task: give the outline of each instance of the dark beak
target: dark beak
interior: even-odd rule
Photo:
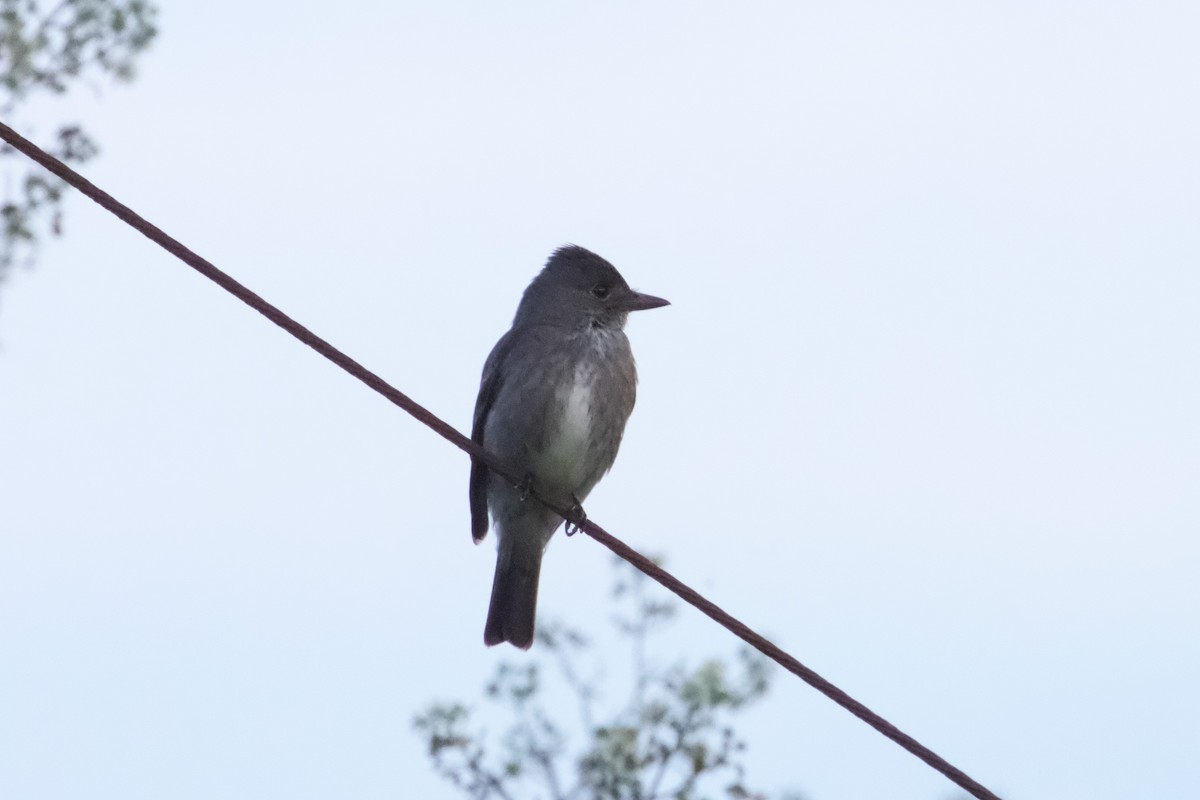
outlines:
[[[646,294],[635,292],[631,290],[628,295],[620,301],[620,306],[622,310],[629,311],[636,311],[652,309],[669,305],[669,301],[661,298]]]

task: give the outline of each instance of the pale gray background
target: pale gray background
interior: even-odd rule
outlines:
[[[1187,2],[478,4],[163,2],[162,35],[134,87],[74,92],[60,107],[88,122],[104,147],[88,176],[462,429],[467,429],[482,359],[507,325],[522,288],[557,244],[576,241],[613,260],[634,286],[674,301],[630,323],[642,392],[615,470],[589,500],[590,515],[638,548],[667,556],[671,569],[1007,798],[1185,797],[1200,783],[1199,382],[1195,366],[1200,337],[1200,7]],[[457,797],[430,772],[410,718],[431,699],[473,699],[503,651],[480,644],[494,550],[469,543],[465,456],[86,201],[69,202],[65,240],[47,247],[35,272],[18,271],[0,296],[0,788],[3,798]],[[755,785],[828,798],[947,798],[955,787],[798,681],[780,674],[772,694],[744,723]],[[592,541],[555,540],[543,575],[542,611],[589,629],[608,618],[609,556]],[[729,635],[689,610],[671,635],[672,650],[696,659],[733,650]]]

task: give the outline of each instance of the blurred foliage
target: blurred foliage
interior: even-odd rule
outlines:
[[[542,624],[532,659],[517,664],[502,661],[485,690],[489,721],[501,714],[510,721],[502,734],[492,737],[474,722],[471,709],[461,702],[433,704],[415,719],[415,726],[425,740],[433,768],[469,798],[576,800],[690,800],[719,797],[748,800],[766,797],[747,787],[741,756],[746,746],[729,721],[742,709],[763,697],[769,686],[768,660],[745,648],[733,664],[715,658],[689,670],[680,662],[664,668],[654,666],[650,641],[672,618],[675,606],[646,597],[646,577],[621,561],[614,591],[618,614],[614,621],[621,639],[629,644],[632,684],[629,697],[620,708],[598,717],[605,681],[587,675],[604,675],[600,654],[586,637],[559,624]],[[569,730],[578,731],[574,747]]]
[[[64,0],[48,3],[37,0],[0,0],[0,114],[10,127],[20,128],[19,112],[29,99],[40,94],[63,94],[76,85],[100,77],[120,81],[133,79],[135,58],[155,39],[157,8],[146,0]],[[61,202],[66,184],[6,145],[0,148],[0,166],[3,170],[0,203],[0,282],[15,262],[32,263],[39,241],[47,232],[57,237],[62,231]],[[77,121],[59,123],[51,145],[44,140],[39,143],[66,163],[82,164],[98,153],[97,145]]]

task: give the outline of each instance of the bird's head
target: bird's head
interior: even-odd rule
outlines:
[[[632,290],[617,270],[605,259],[579,246],[568,245],[559,248],[552,254],[544,268],[527,287],[517,311],[514,324],[554,324],[572,326],[589,323],[593,326],[622,329],[629,312],[650,309],[668,305],[667,300]]]

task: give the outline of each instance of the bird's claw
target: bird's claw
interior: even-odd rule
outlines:
[[[569,537],[574,535],[582,530],[587,521],[587,515],[578,499],[573,497],[573,503],[564,522],[564,533]]]
[[[516,486],[519,493],[519,500],[522,502],[526,501],[532,492],[534,477],[531,473],[526,473],[521,483]]]

